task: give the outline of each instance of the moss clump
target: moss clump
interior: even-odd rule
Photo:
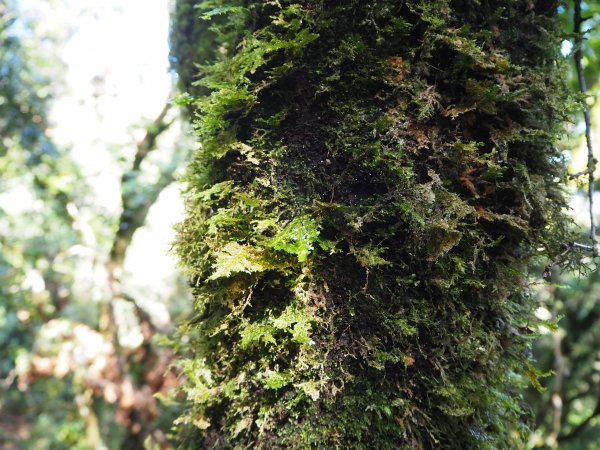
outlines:
[[[561,157],[553,144],[559,132],[564,102],[558,68],[554,5],[547,1],[481,0],[280,1],[180,0],[174,30],[178,62],[202,146],[188,170],[187,219],[179,225],[178,253],[193,282],[197,315],[183,330],[192,337],[185,366],[189,411],[180,421],[190,425],[180,432],[183,448],[477,448],[514,448],[528,431],[519,393],[525,378],[535,374],[528,361],[527,326],[532,327],[532,303],[525,289],[525,265],[540,247],[552,255],[562,230]],[[191,74],[199,70],[201,76],[191,84]]]

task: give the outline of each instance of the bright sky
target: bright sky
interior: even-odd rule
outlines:
[[[114,167],[116,151],[133,152],[132,139],[139,138],[141,130],[135,130],[134,125],[141,125],[143,119],[151,120],[159,113],[168,97],[171,84],[171,76],[168,72],[168,0],[64,0],[70,13],[70,26],[74,26],[74,33],[62,53],[62,58],[67,68],[66,81],[69,92],[55,103],[52,118],[56,124],[53,137],[58,144],[72,147],[75,160],[86,170],[88,177],[97,179],[93,184],[103,191],[99,197],[102,205],[111,211],[118,204],[114,198],[119,196],[119,178],[112,176],[119,167]]]
[[[89,201],[87,214],[93,226],[99,209],[112,217],[118,217],[120,210],[120,177],[126,165],[117,161],[124,156],[130,158],[135,150],[135,144],[144,134],[143,127],[157,116],[170,96],[172,77],[168,70],[169,0],[19,0],[19,8],[37,21],[43,29],[66,43],[56,51],[66,67],[65,86],[53,103],[50,120],[53,124],[52,137],[61,148],[70,149],[73,159],[77,162],[94,194],[94,198]],[[149,213],[148,226],[137,232],[126,261],[125,288],[129,294],[141,298],[144,307],[153,309],[156,315],[168,320],[168,314],[163,303],[171,295],[175,280],[175,261],[167,253],[173,234],[172,225],[181,220],[183,208],[177,185],[166,189]],[[158,149],[156,153],[168,152],[173,143],[173,135],[170,142]],[[88,283],[93,285],[94,281],[88,277]]]

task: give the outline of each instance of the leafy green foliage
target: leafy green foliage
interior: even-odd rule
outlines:
[[[600,326],[597,296],[599,277],[597,262],[588,257],[587,252],[575,251],[561,262],[561,270],[553,270],[551,282],[536,287],[536,297],[540,302],[538,315],[544,318],[541,337],[535,343],[534,354],[541,371],[545,372],[539,381],[544,389],[542,393],[530,388],[526,395],[535,419],[535,428],[529,440],[527,448],[595,449],[600,441],[600,428],[597,421],[600,414],[599,395],[600,367],[597,362],[597,342]],[[583,134],[583,101],[588,102],[593,118],[598,112],[598,104],[595,100],[600,89],[598,58],[600,54],[600,3],[585,1],[581,3],[583,21],[582,63],[588,91],[587,98],[579,97],[579,104],[575,107],[572,120],[580,125],[572,129],[564,145],[573,154],[571,171],[577,172],[581,169],[577,166],[578,152],[586,153]],[[569,65],[568,80],[572,91],[579,92],[580,88],[574,62],[574,1],[563,3],[558,11],[563,31],[563,55]],[[590,233],[588,219],[578,230],[577,242],[588,242]],[[587,194],[586,176],[575,180],[577,187],[574,199]],[[573,261],[586,256],[587,267],[573,267]],[[592,134],[596,131],[597,123],[592,124]],[[577,206],[573,214],[577,217]]]
[[[184,83],[196,69],[197,81],[187,83],[201,147],[188,169],[187,218],[180,226],[176,250],[193,281],[198,316],[184,328],[192,337],[188,349],[188,412],[180,423],[197,424],[180,430],[182,448],[515,448],[529,432],[520,393],[528,378],[537,383],[537,372],[528,368],[530,337],[518,330],[534,325],[533,303],[524,285],[527,260],[537,254],[555,255],[566,238],[561,156],[552,143],[560,136],[566,112],[554,12],[546,2],[357,1],[220,1],[200,2],[194,7],[201,19],[175,16],[174,36],[191,26],[200,34],[209,32],[220,45],[218,55],[199,37],[189,52],[176,53]],[[180,1],[178,8],[190,7],[190,1]]]
[[[544,325],[546,330],[536,342],[534,349],[535,355],[545,376],[539,379],[543,389],[542,395],[531,389],[527,397],[536,418],[536,429],[529,442],[529,448],[545,448],[556,446],[563,449],[596,448],[600,430],[597,420],[600,409],[598,405],[600,370],[597,360],[597,340],[600,332],[599,309],[597,299],[598,283],[600,279],[599,272],[596,270],[584,277],[564,271],[561,275],[554,274],[554,280],[561,283],[538,287],[538,297],[541,301],[540,312],[550,318]]]
[[[587,86],[591,94],[597,94],[598,90],[600,75],[600,66],[599,62],[600,54],[600,36],[597,31],[600,23],[600,6],[597,2],[587,1],[582,1],[582,17],[586,19],[582,25],[583,38],[582,50],[584,73]],[[569,57],[572,56],[573,50],[574,35],[573,31],[574,19],[574,10],[573,1],[571,0],[559,7],[559,17],[564,41],[563,41],[565,56]],[[579,92],[579,87],[577,76],[575,70],[570,70],[568,76],[569,83],[573,92]]]
[[[49,80],[34,63],[39,56],[23,37],[31,33],[30,24],[17,16],[18,10],[14,2],[4,2],[0,7],[0,64],[2,75],[0,82],[0,170],[2,174],[0,189],[5,205],[12,195],[24,195],[16,186],[21,187],[27,193],[21,201],[30,203],[24,214],[27,218],[0,207],[0,355],[0,377],[3,381],[0,391],[0,442],[8,446],[19,445],[58,448],[63,447],[84,448],[79,444],[86,424],[74,405],[73,380],[43,379],[29,385],[28,374],[31,364],[31,353],[36,343],[36,335],[47,322],[56,315],[61,306],[57,298],[50,295],[52,288],[56,291],[72,282],[75,269],[70,258],[60,258],[61,251],[75,244],[77,237],[67,210],[67,194],[77,186],[78,170],[68,159],[63,157],[47,135],[47,103],[52,90]],[[23,430],[18,433],[9,433],[11,420]],[[28,436],[28,442],[18,442]]]
[[[104,197],[90,188],[97,183],[84,179],[80,172],[82,166],[71,159],[70,149],[55,145],[46,114],[55,95],[61,95],[62,64],[54,51],[69,37],[67,22],[55,37],[53,14],[40,26],[34,21],[32,12],[51,11],[47,6],[8,0],[0,3],[0,162],[0,365],[0,447],[42,449],[140,448],[145,439],[148,445],[166,441],[165,433],[149,437],[156,429],[169,430],[172,420],[168,405],[161,409],[162,415],[158,420],[158,406],[152,394],[170,378],[163,374],[172,353],[163,347],[160,354],[149,337],[156,332],[149,313],[122,298],[124,290],[114,284],[111,289],[102,274],[114,241],[123,258],[129,242],[123,238],[143,225],[148,210],[166,183],[170,183],[177,160],[152,162],[152,158],[122,176],[122,222],[98,203]],[[156,137],[165,131],[166,108],[160,119],[149,125],[136,155],[130,154],[134,168],[156,147]],[[124,331],[138,333],[144,342],[128,346]]]

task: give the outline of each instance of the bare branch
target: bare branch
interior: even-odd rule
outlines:
[[[168,129],[174,121],[174,119],[167,121],[165,120],[168,112],[172,106],[171,102],[166,102],[162,110],[150,126],[147,127],[145,136],[137,145],[137,151],[134,158],[134,162],[131,171],[135,171],[139,170],[141,163],[150,152],[156,148],[156,141],[159,135]]]
[[[562,244],[560,249],[561,251],[552,261],[545,266],[542,277],[546,279],[551,276],[551,270],[556,266],[560,264],[571,251],[575,250],[594,251],[594,247],[589,245],[582,244],[575,242],[571,242]]]
[[[587,169],[586,170],[578,172],[574,174],[569,175],[569,179],[573,180],[582,176],[587,175],[591,172],[589,171],[591,170]]]
[[[157,142],[160,135],[170,128],[176,119],[169,119],[171,104],[166,104],[162,111],[149,126],[143,139],[137,143],[135,156],[131,169],[125,172],[121,179],[121,189],[122,211],[106,265],[108,273],[107,284],[109,295],[104,305],[101,323],[101,328],[110,338],[116,350],[116,372],[114,377],[121,386],[128,386],[135,398],[146,398],[148,402],[141,406],[136,403],[126,406],[121,404],[117,411],[121,418],[128,424],[124,448],[142,448],[144,439],[150,434],[149,424],[155,413],[148,405],[154,405],[155,401],[151,394],[159,392],[168,378],[164,375],[172,359],[172,352],[154,345],[150,339],[159,330],[153,325],[151,316],[139,305],[135,299],[124,292],[121,279],[125,257],[136,231],[145,224],[148,212],[164,188],[174,181],[176,170],[185,156],[185,147],[176,145],[168,163],[164,165],[157,163],[158,178],[149,182],[140,177],[142,163],[149,154],[158,148]],[[122,300],[132,303],[144,340],[143,348],[137,353],[138,363],[143,363],[146,368],[145,376],[138,381],[132,374],[132,368],[127,355],[128,350],[120,345],[118,333],[119,325],[116,320],[115,307],[116,300]]]
[[[144,137],[137,145],[137,149],[131,169],[123,174],[121,181],[122,212],[119,221],[118,229],[110,253],[110,265],[117,277],[124,260],[126,252],[137,229],[143,226],[148,212],[162,190],[173,181],[173,174],[180,159],[176,150],[172,160],[165,169],[161,170],[159,180],[152,186],[136,186],[133,193],[127,184],[136,179],[140,172],[141,164],[148,155],[157,148],[157,138],[169,128],[176,119],[167,120],[167,115],[172,105],[167,102],[160,113],[148,128]],[[143,197],[143,202],[138,201]]]
[[[561,244],[561,253],[555,257],[556,258],[545,266],[542,276],[546,279],[551,276],[551,270],[556,266],[560,264],[567,255],[573,248],[572,243],[567,244]]]

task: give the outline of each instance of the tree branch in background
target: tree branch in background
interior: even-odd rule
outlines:
[[[586,245],[575,242],[569,242],[561,245],[560,252],[552,261],[545,266],[542,277],[546,279],[551,276],[551,272],[553,268],[561,263],[571,251],[576,250],[581,250],[592,251],[594,250],[593,246]]]
[[[592,249],[594,257],[598,256],[598,244],[596,234],[596,224],[594,212],[594,174],[596,161],[594,157],[591,136],[591,121],[589,108],[586,100],[584,97],[583,106],[583,110],[585,125],[585,132],[588,155],[588,169],[587,167],[589,181],[588,188],[590,223],[590,235],[592,243]],[[582,65],[582,52],[583,38],[581,30],[581,25],[586,19],[582,18],[581,13],[581,0],[575,0],[574,7],[574,32],[575,48],[574,57],[580,92],[585,96],[587,88]]]
[[[159,136],[171,126],[174,119],[167,120],[167,114],[172,105],[167,102],[161,112],[147,129],[144,137],[137,145],[137,149],[131,169],[123,174],[121,181],[122,203],[123,210],[119,220],[118,230],[116,234],[110,254],[111,261],[118,266],[122,266],[126,251],[136,230],[144,224],[148,212],[160,193],[173,179],[173,174],[176,168],[170,163],[166,170],[162,170],[159,180],[154,186],[147,187],[142,189],[138,182],[141,164],[151,151],[156,150],[156,142]],[[173,158],[177,158],[176,152]]]
[[[167,120],[166,119],[167,114],[171,108],[172,104],[170,102],[166,102],[161,112],[149,127],[147,128],[145,136],[137,145],[137,151],[134,158],[134,162],[131,171],[138,171],[143,160],[150,152],[156,148],[156,141],[159,135],[168,129],[173,123],[175,119]]]
[[[574,174],[569,175],[569,179],[574,180],[582,176],[587,175],[590,173],[589,169],[585,169],[585,170],[578,172]]]
[[[598,240],[596,235],[597,228],[594,210],[594,190],[596,161],[594,157],[591,135],[591,120],[589,107],[584,96],[582,105],[585,125],[585,132],[587,152],[587,168],[583,171],[573,174],[568,178],[575,179],[584,175],[588,175],[588,192],[590,224],[590,237],[592,244],[591,246],[570,242],[562,245],[559,253],[554,260],[546,265],[543,272],[543,278],[549,278],[553,268],[561,263],[570,252],[576,249],[591,251],[594,257],[599,256]],[[581,0],[575,0],[574,5],[574,59],[577,75],[580,93],[585,96],[587,92],[587,87],[582,63],[583,53],[582,49],[583,41],[583,34],[581,30],[582,24],[591,17],[583,18],[581,14]]]
[[[157,149],[158,138],[176,121],[169,113],[172,109],[172,104],[166,103],[163,109],[147,129],[144,138],[137,143],[136,150],[131,168],[122,175],[121,182],[122,210],[107,264],[109,297],[104,310],[104,332],[109,334],[116,349],[117,367],[116,379],[121,387],[117,420],[128,429],[121,448],[136,449],[143,449],[145,438],[151,434],[150,423],[158,414],[154,395],[168,385],[170,378],[165,375],[173,357],[173,352],[169,349],[156,347],[151,340],[157,331],[151,320],[151,316],[138,304],[135,298],[123,292],[121,281],[126,254],[136,231],[144,225],[149,211],[165,188],[174,181],[176,171],[183,159],[184,150],[175,144],[170,160],[166,164],[158,166],[158,177],[152,181],[143,181],[141,165],[148,155]],[[133,305],[144,339],[142,347],[135,351],[135,364],[129,360],[128,351],[119,345],[118,326],[115,315],[115,306],[117,300],[129,302]],[[144,366],[144,376],[140,378],[134,377],[132,364]],[[158,441],[162,440],[155,436]]]

